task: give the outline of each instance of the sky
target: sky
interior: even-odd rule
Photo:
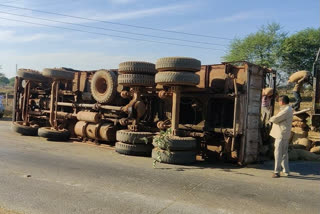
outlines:
[[[106,69],[117,68],[119,63],[125,61],[146,61],[155,63],[158,58],[169,56],[180,56],[193,57],[201,60],[202,64],[216,64],[221,62],[233,38],[241,38],[256,31],[263,25],[274,22],[278,22],[289,35],[309,27],[319,28],[319,16],[320,4],[318,0],[229,0],[89,0],[0,0],[0,59],[1,71],[8,77],[15,77],[16,67],[34,69],[40,71],[44,68],[63,67],[84,70]],[[63,16],[47,13],[39,13],[43,11],[64,14],[72,17]],[[34,11],[19,9],[13,7],[26,8]],[[174,33],[165,31],[184,32],[182,33]],[[29,22],[41,24],[35,26]],[[149,28],[164,30],[166,31],[153,30]],[[73,18],[80,17],[87,19]]]

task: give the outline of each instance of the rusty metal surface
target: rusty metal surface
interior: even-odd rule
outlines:
[[[84,121],[79,121],[75,124],[74,128],[74,132],[77,136],[84,137],[85,135],[85,128],[88,123]]]
[[[111,142],[116,140],[116,129],[117,131],[116,127],[109,123],[105,123],[100,126],[99,133],[99,139],[106,141],[111,141]]]
[[[88,138],[96,140],[111,141],[115,141],[116,132],[116,128],[113,124],[109,123],[91,123],[83,121],[79,121],[75,124],[74,128],[74,132],[76,136],[83,138]]]
[[[68,127],[68,123],[74,122],[74,132],[78,137],[107,141],[115,140],[113,135],[117,128],[113,125],[118,124],[125,126],[134,131],[138,131],[142,129],[149,129],[155,132],[172,128],[174,134],[184,134],[195,137],[204,142],[208,135],[214,139],[211,143],[223,146],[223,150],[232,160],[236,160],[241,164],[251,163],[257,159],[261,137],[259,131],[261,96],[261,91],[265,84],[266,75],[275,75],[274,71],[244,62],[238,63],[227,63],[211,65],[203,65],[200,71],[196,72],[200,77],[200,83],[195,87],[181,87],[169,86],[152,88],[146,87],[132,87],[121,89],[117,95],[121,104],[102,105],[91,99],[86,99],[85,94],[91,97],[89,83],[94,72],[85,72],[75,71],[73,82],[64,82],[60,84],[53,82],[50,94],[46,94],[44,89],[41,93],[42,99],[51,99],[49,108],[30,111],[29,115],[44,119],[49,115],[48,120],[53,127],[61,126]],[[110,120],[110,124],[105,122]]]
[[[96,112],[91,112],[81,111],[77,113],[77,119],[80,121],[84,121],[88,122],[97,123],[101,120],[102,115]]]

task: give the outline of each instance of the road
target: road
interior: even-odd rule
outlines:
[[[297,162],[290,165],[294,176],[287,178],[271,179],[272,161],[262,165],[255,165],[244,168],[239,168],[233,165],[200,163],[190,166],[176,166],[164,164],[158,164],[154,170],[151,158],[124,156],[118,154],[111,149],[80,143],[50,142],[38,137],[26,137],[10,132],[10,122],[0,120],[0,213],[54,214],[89,213],[150,213],[154,214],[163,213],[224,213],[320,213],[320,207],[320,164],[313,162]]]

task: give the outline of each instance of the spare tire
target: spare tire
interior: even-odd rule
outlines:
[[[183,85],[194,86],[200,83],[200,78],[197,74],[189,72],[176,72],[170,71],[168,72],[160,72],[155,75],[155,81],[157,84],[164,85]]]
[[[47,80],[49,79],[44,76],[38,71],[33,70],[29,69],[19,69],[17,72],[17,76],[22,78],[26,80],[36,81],[38,82],[42,82],[49,81]]]
[[[12,123],[12,129],[13,131],[21,134],[21,135],[30,136],[36,136],[38,132],[38,128],[40,127],[36,126],[26,126],[22,124],[24,122],[20,121],[16,121]]]
[[[192,72],[199,71],[201,68],[201,62],[198,60],[193,58],[185,57],[165,57],[157,60],[156,65],[156,69],[159,71],[194,71]]]
[[[128,86],[154,86],[155,84],[155,78],[153,75],[135,74],[122,74],[118,76],[118,83],[119,85]]]
[[[152,138],[154,134],[150,132],[135,132],[128,130],[118,130],[116,134],[116,140],[121,142],[133,144],[145,144],[150,143],[152,142]]]
[[[164,163],[175,164],[188,164],[192,163],[196,161],[196,152],[194,151],[168,151],[157,148],[154,148],[152,151],[152,158],[157,161]]]
[[[65,70],[61,68],[60,69],[58,68],[51,69],[49,68],[45,68],[44,70],[43,68],[42,74],[43,76],[58,80],[73,80],[74,76],[74,72]]]
[[[116,74],[112,71],[104,70],[100,70],[93,74],[91,85],[91,93],[93,97],[97,102],[102,103],[111,103],[114,99],[116,95],[117,91],[117,79]]]
[[[181,151],[192,150],[196,149],[197,143],[195,138],[189,137],[170,136],[166,138],[164,138],[161,142],[157,141],[157,137],[156,135],[153,139],[153,144],[155,147],[159,147],[161,149],[173,151]]]
[[[151,154],[153,147],[151,144],[128,144],[120,142],[117,142],[115,145],[115,151],[121,154],[127,155],[142,156],[151,156]]]
[[[38,129],[38,136],[46,138],[50,140],[63,141],[68,140],[70,136],[70,132],[68,130],[64,129],[60,130],[56,130],[51,127],[42,127]]]
[[[123,62],[119,64],[119,67],[118,72],[122,74],[150,74],[152,75],[156,73],[155,64],[147,62],[131,61],[126,61],[128,62]]]

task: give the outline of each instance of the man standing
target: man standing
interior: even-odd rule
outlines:
[[[292,107],[295,111],[299,111],[300,107],[300,104],[302,100],[301,97],[301,93],[303,89],[303,85],[305,81],[306,82],[308,78],[307,74],[306,76],[297,81],[294,86],[293,90],[293,94],[295,98],[296,101],[295,102],[292,106]]]
[[[273,123],[273,125],[270,134],[275,140],[275,148],[274,153],[275,165],[274,172],[272,176],[274,178],[280,178],[281,167],[283,172],[287,177],[289,175],[288,154],[288,150],[289,140],[291,133],[292,121],[293,115],[293,111],[289,104],[289,100],[288,96],[280,96],[279,99],[280,111],[276,116],[271,117],[269,121]]]
[[[270,116],[271,108],[271,103],[272,95],[268,96],[263,94],[262,96],[261,111],[261,119],[263,127],[265,127],[267,124]]]

